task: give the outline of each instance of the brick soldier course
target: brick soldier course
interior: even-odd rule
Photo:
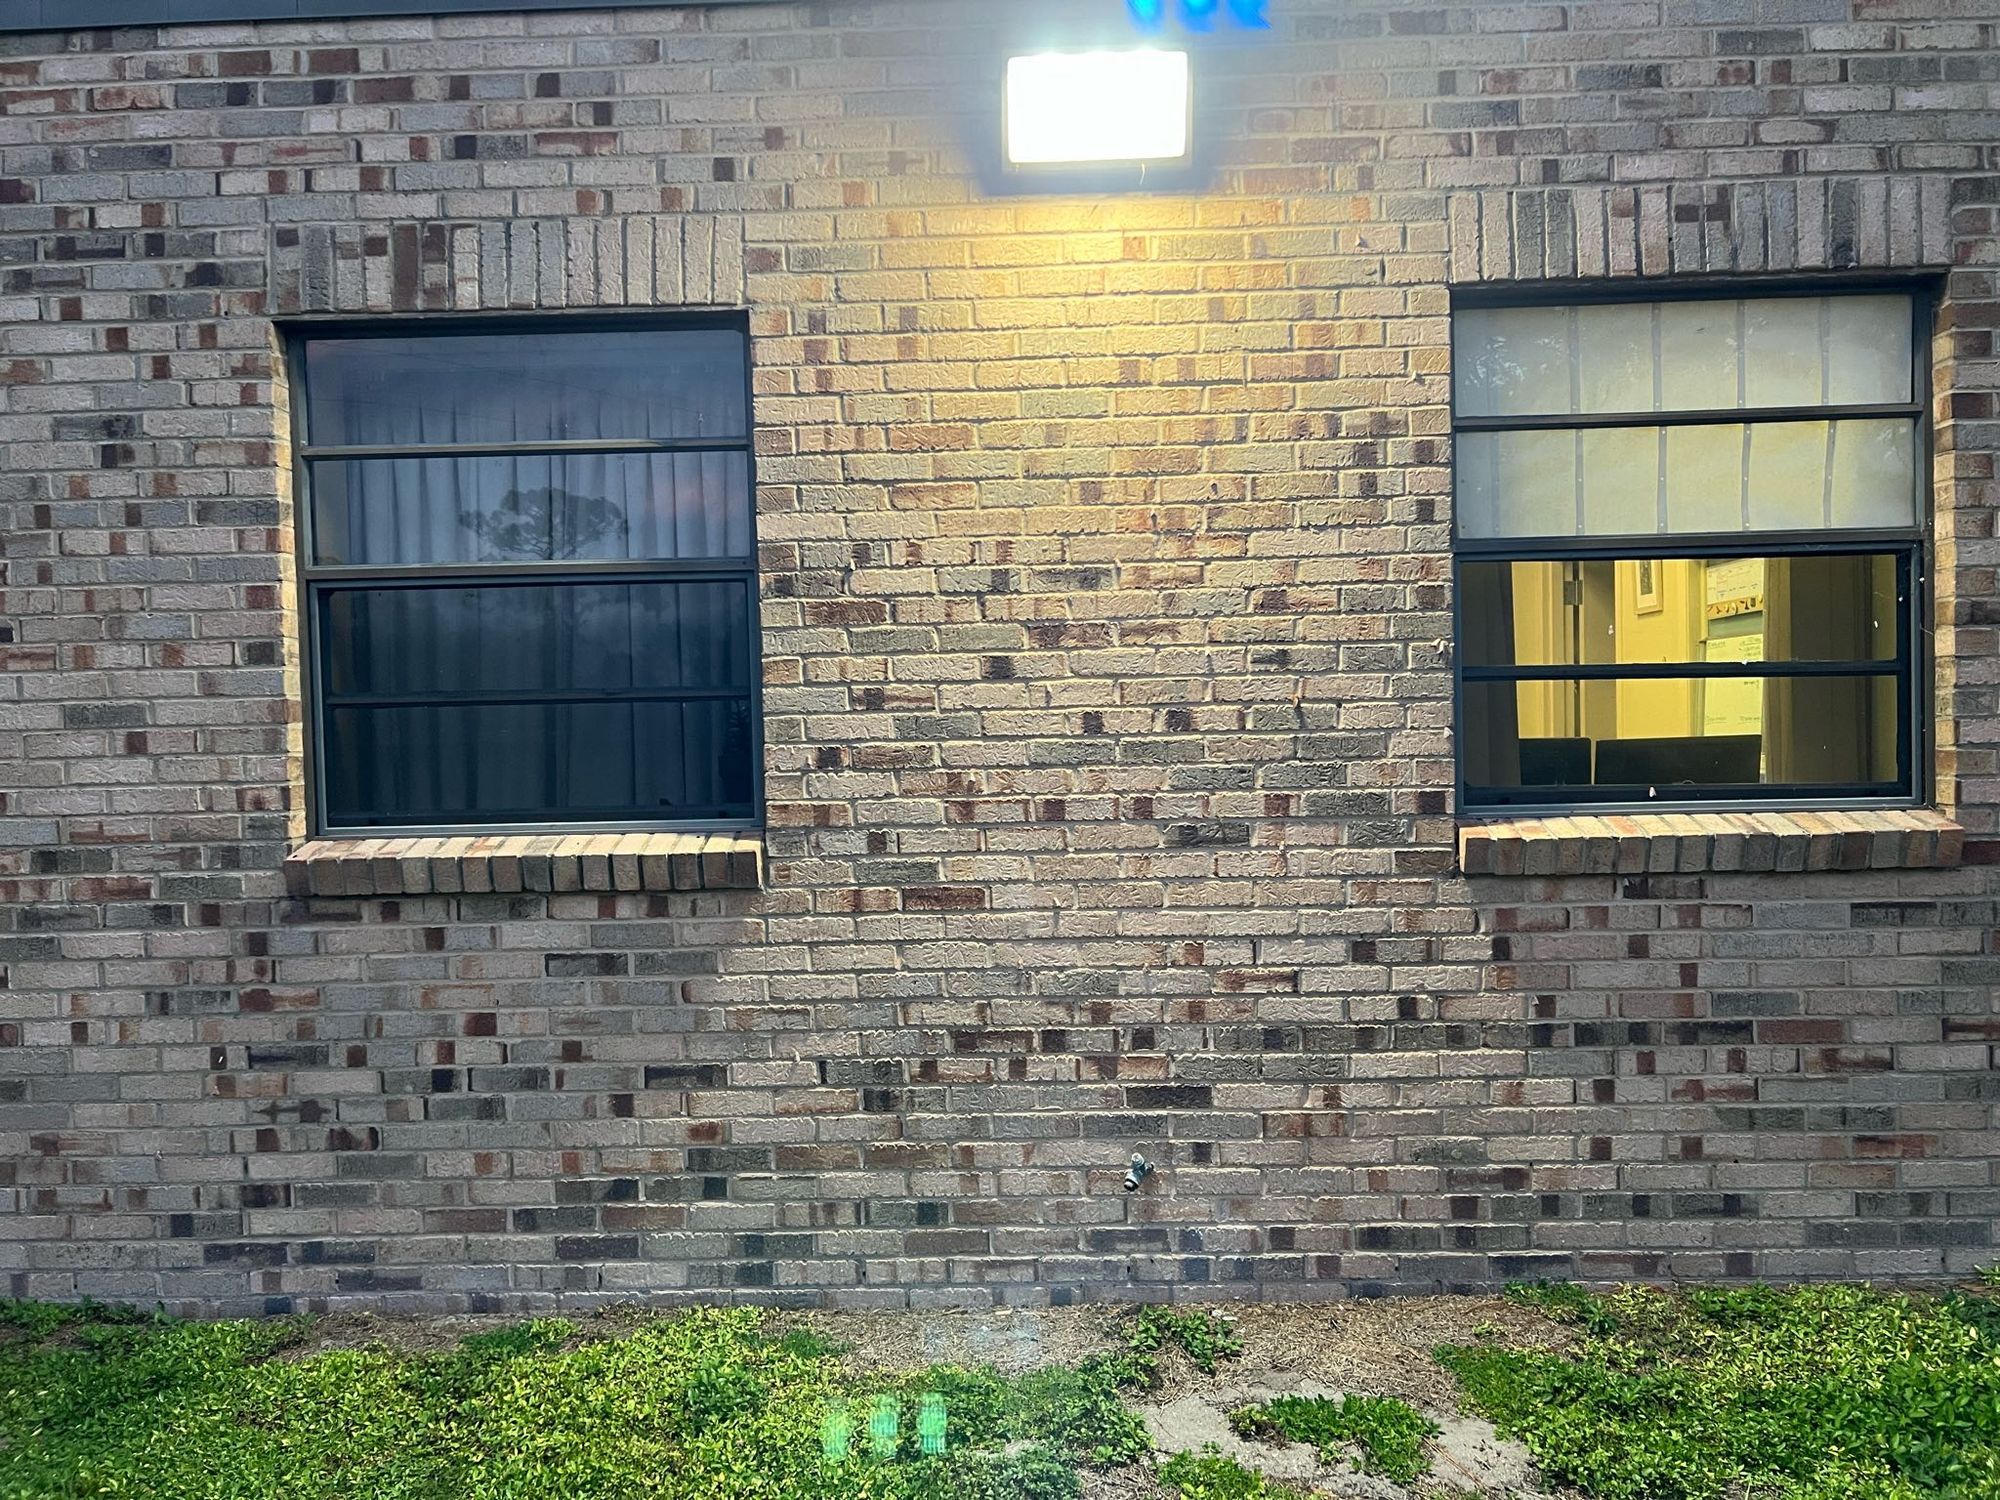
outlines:
[[[974,1307],[1094,1297],[1324,1297],[1546,1278],[1959,1275],[1995,1256],[2000,748],[1994,392],[2000,377],[2000,37],[1983,0],[1591,0],[1562,4],[1270,0],[1273,31],[1198,40],[1203,179],[1186,193],[1020,195],[991,180],[1000,57],[1079,8],[940,0],[775,4],[135,28],[0,35],[0,1293],[242,1311],[328,1305],[517,1309],[635,1297]],[[1472,284],[1827,276],[1912,273],[1937,288],[1929,708],[1934,811],[1460,823],[1453,806],[1449,296]],[[752,339],[767,783],[763,835],[505,844],[313,840],[304,812],[290,415],[280,327],[315,315],[747,307]],[[1133,1149],[1159,1164],[1138,1194],[1119,1186]]]

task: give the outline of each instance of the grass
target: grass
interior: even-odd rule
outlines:
[[[1442,1348],[1436,1357],[1458,1378],[1471,1405],[1526,1444],[1547,1477],[1604,1500],[1713,1500],[1747,1494],[1771,1500],[1989,1500],[2000,1497],[2000,1302],[1956,1295],[1936,1297],[1823,1285],[1689,1290],[1677,1295],[1636,1287],[1600,1296],[1572,1287],[1521,1288],[1511,1295],[1575,1329],[1578,1342],[1569,1352],[1484,1346]]]
[[[1288,1440],[1316,1445],[1325,1463],[1338,1464],[1349,1444],[1359,1450],[1362,1470],[1408,1485],[1429,1472],[1431,1465],[1424,1451],[1425,1440],[1439,1431],[1437,1425],[1397,1398],[1350,1395],[1337,1399],[1288,1396],[1231,1412],[1230,1423],[1243,1436],[1280,1436]]]
[[[16,1335],[0,1343],[0,1498],[111,1496],[166,1500],[686,1500],[1076,1500],[1079,1466],[1130,1463],[1148,1449],[1142,1425],[1118,1394],[1135,1373],[1128,1359],[1101,1359],[1012,1378],[947,1368],[869,1380],[845,1373],[831,1348],[809,1335],[767,1338],[754,1311],[697,1311],[611,1341],[583,1341],[575,1324],[551,1318],[475,1337],[448,1354],[406,1357],[378,1348],[285,1356],[303,1333],[300,1321],[196,1323],[162,1319],[114,1320],[85,1311],[12,1309],[4,1319]],[[943,1453],[926,1453],[919,1415],[939,1409],[925,1397],[942,1397]]]

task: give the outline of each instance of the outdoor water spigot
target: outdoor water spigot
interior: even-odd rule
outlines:
[[[1140,1153],[1136,1151],[1132,1154],[1123,1185],[1126,1191],[1131,1192],[1137,1191],[1143,1181],[1153,1171],[1153,1165]]]

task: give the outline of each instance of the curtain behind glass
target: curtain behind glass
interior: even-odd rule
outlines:
[[[579,453],[317,460],[312,463],[315,562],[326,565],[393,565],[748,558],[752,553],[749,458],[741,451],[661,453]]]

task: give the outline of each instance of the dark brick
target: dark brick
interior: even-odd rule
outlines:
[[[556,1237],[554,1250],[557,1261],[576,1262],[590,1262],[616,1260],[634,1260],[639,1258],[639,1239],[637,1235],[572,1235]]]

